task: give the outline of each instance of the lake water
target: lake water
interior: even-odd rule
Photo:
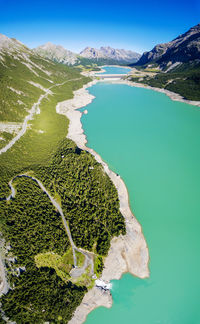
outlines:
[[[132,70],[129,68],[122,67],[108,66],[103,66],[102,69],[106,71],[98,74],[101,74],[99,75],[106,74],[126,74],[130,72]]]
[[[113,281],[113,305],[111,309],[100,307],[88,315],[86,324],[119,324],[123,323],[144,324],[200,324],[200,159],[200,111],[197,107],[173,101],[163,94],[150,90],[119,84],[102,83],[93,86],[88,90],[97,98],[87,107],[88,113],[81,118],[88,141],[88,146],[97,151],[108,164],[111,169],[120,174],[124,180],[129,192],[131,209],[142,226],[149,249],[150,255],[150,278],[142,280],[127,274],[123,275],[122,279],[118,281]]]

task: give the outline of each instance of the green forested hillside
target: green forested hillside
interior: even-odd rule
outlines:
[[[55,154],[47,167],[40,167],[35,169],[35,175],[47,186],[53,195],[56,191],[60,198],[63,210],[68,219],[71,230],[72,236],[77,246],[82,247],[88,250],[92,250],[96,253],[103,255],[107,254],[110,244],[110,237],[117,236],[121,233],[125,234],[125,230],[123,217],[119,211],[119,202],[116,189],[113,185],[109,177],[105,174],[101,165],[97,163],[92,155],[85,151],[78,149],[72,141],[64,140]]]
[[[186,64],[171,72],[165,73],[158,73],[153,77],[144,76],[142,81],[139,77],[135,77],[131,79],[133,81],[146,84],[154,87],[163,88],[179,94],[186,99],[200,101],[200,68],[198,64],[195,68]]]
[[[34,103],[36,103],[41,95],[45,93],[47,89],[52,88],[52,93],[55,84],[64,82],[71,79],[80,78],[80,74],[75,69],[71,69],[60,64],[56,64],[48,60],[43,59],[37,55],[33,55],[29,50],[23,49],[24,53],[16,50],[10,54],[6,52],[1,53],[2,59],[0,59],[0,148],[2,147],[14,137],[19,129],[21,128],[23,120],[28,114]]]
[[[10,194],[9,181],[19,174],[27,173],[36,177],[42,182],[56,200],[61,204],[65,218],[69,225],[73,239],[77,246],[82,247],[94,253],[94,269],[97,276],[101,273],[103,266],[103,259],[108,251],[112,237],[125,232],[124,220],[119,210],[118,194],[115,187],[103,170],[102,166],[88,153],[79,149],[71,140],[66,139],[69,122],[65,116],[56,113],[56,106],[58,102],[72,98],[73,92],[90,80],[81,75],[75,69],[44,60],[35,56],[31,56],[32,68],[39,76],[22,64],[9,55],[3,62],[4,67],[0,66],[1,82],[2,89],[7,89],[8,85],[27,94],[24,101],[29,108],[44,91],[27,83],[30,80],[46,88],[52,87],[52,93],[42,100],[39,106],[39,111],[29,123],[26,132],[7,152],[0,155],[0,230],[4,244],[3,254],[6,266],[7,276],[11,289],[0,300],[4,320],[5,316],[16,323],[67,323],[86,292],[92,284],[92,279],[88,277],[88,269],[77,285],[71,283],[69,271],[73,268],[71,253],[71,247],[59,213],[55,209],[47,196],[36,183],[27,178],[16,178],[13,183],[16,189],[16,196],[7,202],[6,198]],[[12,109],[12,104],[22,96],[11,90],[13,97],[8,94],[0,99],[1,122],[22,122],[27,111],[17,104]],[[63,261],[54,266],[49,258],[54,254]],[[46,266],[39,265],[38,257],[44,253],[46,259]],[[81,256],[77,253],[78,263],[83,263]],[[45,72],[34,67],[34,63],[41,67]]]

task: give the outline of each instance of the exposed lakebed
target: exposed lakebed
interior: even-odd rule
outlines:
[[[121,84],[112,84],[103,82],[92,86],[88,91],[97,98],[87,107],[88,113],[81,118],[89,146],[99,153],[113,171],[120,174],[128,188],[131,208],[142,227],[149,248],[150,258],[150,278],[141,280],[126,273],[120,281],[114,281],[112,293],[114,302],[111,309],[100,308],[95,310],[88,316],[86,324],[114,323],[119,324],[126,322],[139,324],[166,323],[175,323],[182,324],[200,322],[199,304],[200,278],[199,280],[200,264],[199,250],[200,242],[199,230],[200,226],[200,207],[199,203],[200,189],[200,174],[199,170],[200,160],[200,133],[199,129],[200,121],[200,113],[199,108],[179,102],[175,102],[163,94],[154,91],[141,88],[136,88]]]

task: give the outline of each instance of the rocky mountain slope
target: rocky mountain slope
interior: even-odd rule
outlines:
[[[157,45],[150,51],[144,53],[140,59],[134,66],[139,68],[141,70],[145,69],[145,71],[150,69],[151,71],[158,72],[153,76],[146,76],[142,77],[136,76],[132,77],[132,81],[140,82],[151,86],[166,89],[179,94],[186,99],[200,101],[200,24],[199,24],[189,29],[186,33],[179,36],[172,41],[171,42]]]
[[[5,53],[5,51],[7,51],[12,52],[16,50],[23,49],[23,50],[28,49],[22,43],[15,39],[8,38],[8,37],[2,34],[0,34],[0,52]]]
[[[197,64],[200,60],[200,24],[199,24],[189,29],[186,33],[179,36],[170,42],[156,45],[151,51],[145,52],[136,64],[136,65],[140,66],[152,64],[157,65],[161,70],[165,70],[169,71],[175,68],[181,64],[186,63],[190,64],[196,62]]]
[[[100,47],[100,49],[92,48],[91,47],[87,47],[82,51],[80,52],[80,56],[84,57],[84,58],[96,60],[98,61],[100,59],[110,59],[117,62],[122,63],[131,63],[135,62],[139,59],[141,55],[140,54],[129,50],[119,49],[115,49],[108,46],[109,47]]]
[[[57,83],[61,83],[70,78],[77,75],[80,77],[79,73],[73,69],[46,59],[40,56],[15,39],[11,39],[4,35],[0,34],[0,149],[6,145],[20,130],[24,119],[29,113],[33,106],[38,100],[40,96],[50,91],[49,89]]]
[[[50,59],[56,62],[61,63],[68,65],[74,65],[78,63],[79,61],[77,54],[74,53],[70,51],[59,45],[51,44],[53,43],[49,42],[45,44],[38,47],[34,49],[34,52],[42,56],[43,57]]]

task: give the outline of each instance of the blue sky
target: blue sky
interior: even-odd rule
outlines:
[[[83,1],[75,0],[71,1],[65,0],[50,1],[44,0],[14,0],[0,0],[0,33],[6,34],[7,36],[16,38],[32,48],[50,41],[56,44],[62,45],[68,49],[78,52],[87,46],[96,47],[109,45],[116,48],[122,48],[134,50],[142,53],[143,51],[152,49],[152,47],[158,43],[169,41],[190,28],[200,22],[200,0],[170,0],[166,1],[148,0],[141,0],[133,1],[125,0],[121,1],[115,0]]]

